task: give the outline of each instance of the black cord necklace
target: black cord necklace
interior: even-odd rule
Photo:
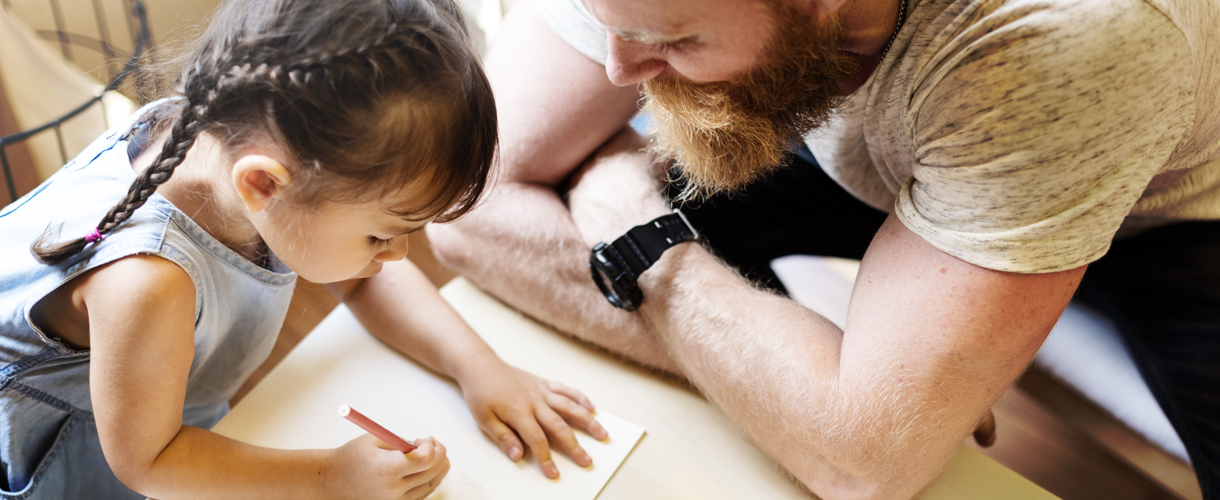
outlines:
[[[898,34],[905,22],[907,14],[907,0],[899,0],[899,10],[896,28],[889,38],[880,55],[878,61],[884,60],[896,38]]]

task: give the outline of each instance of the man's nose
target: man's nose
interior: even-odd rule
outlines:
[[[391,239],[389,248],[388,248],[377,253],[374,258],[377,262],[387,262],[398,261],[406,258],[408,251],[408,240],[406,235],[401,235]]]
[[[614,84],[620,86],[634,85],[652,78],[660,74],[666,68],[667,63],[651,45],[640,42],[623,40],[613,32],[608,32],[608,54],[605,66],[608,78]]]

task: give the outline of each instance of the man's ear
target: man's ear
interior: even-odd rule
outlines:
[[[272,158],[260,155],[248,155],[240,158],[234,165],[232,171],[232,181],[237,193],[250,213],[256,213],[266,209],[271,202],[282,196],[292,179],[288,170],[279,162]]]

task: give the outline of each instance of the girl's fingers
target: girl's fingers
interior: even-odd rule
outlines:
[[[405,487],[406,491],[402,496],[403,499],[416,500],[423,500],[433,493],[440,484],[447,473],[449,466],[447,460],[442,467],[438,467],[435,471],[429,470],[429,477],[424,481],[423,473],[416,475],[422,477],[412,477],[403,479],[407,482]]]
[[[421,438],[415,440],[412,444],[417,448],[404,455],[406,459],[406,463],[405,467],[402,471],[402,476],[405,477],[425,472],[433,467],[438,457],[439,450],[443,449],[438,442],[431,438]]]
[[[559,478],[559,472],[551,456],[547,435],[532,414],[523,413],[514,416],[502,417],[500,418],[513,428],[533,454],[545,476],[551,479]]]
[[[536,410],[536,418],[547,434],[558,443],[560,448],[570,456],[574,462],[583,467],[592,466],[592,460],[579,444],[574,432],[564,419],[554,411],[547,407],[541,407]]]
[[[551,391],[565,396],[586,409],[589,413],[596,413],[596,409],[589,399],[580,391],[555,381],[548,381],[547,386]]]
[[[547,395],[547,402],[550,407],[566,420],[575,426],[584,430],[597,440],[602,441],[608,438],[608,434],[596,420],[593,414],[584,406],[579,404],[565,395],[552,393]]]
[[[446,459],[441,470],[437,476],[430,481],[429,481],[427,490],[425,497],[437,488],[450,470],[450,462]]]
[[[417,449],[406,455],[408,459],[418,451],[426,450],[427,456],[414,457],[422,463],[426,461],[429,465],[425,470],[403,477],[404,484],[405,498],[424,498],[438,486],[449,470],[449,462],[447,458],[447,450],[432,438],[416,440]]]
[[[494,415],[492,415],[483,422],[479,422],[485,433],[493,440],[512,461],[519,461],[524,455],[524,450],[521,441],[513,430]]]

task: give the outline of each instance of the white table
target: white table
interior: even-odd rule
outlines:
[[[640,425],[648,432],[598,497],[603,500],[694,499],[813,499],[737,431],[724,415],[687,385],[652,373],[546,328],[490,297],[464,279],[458,279],[443,288],[441,293],[506,362],[583,390],[598,407]],[[292,393],[322,396],[329,378],[343,376],[320,368],[316,353],[306,360],[295,350],[216,427],[218,432],[261,445],[259,430],[282,424],[262,421],[265,412],[256,411]],[[1056,497],[964,444],[944,477],[921,496],[923,500],[1052,499]],[[353,321],[326,321],[301,343],[339,336],[369,335]],[[325,355],[334,358],[362,355],[359,349],[337,349]],[[303,419],[317,419],[317,415],[299,415]],[[393,362],[413,363],[403,357]],[[331,314],[348,314],[341,309]]]

